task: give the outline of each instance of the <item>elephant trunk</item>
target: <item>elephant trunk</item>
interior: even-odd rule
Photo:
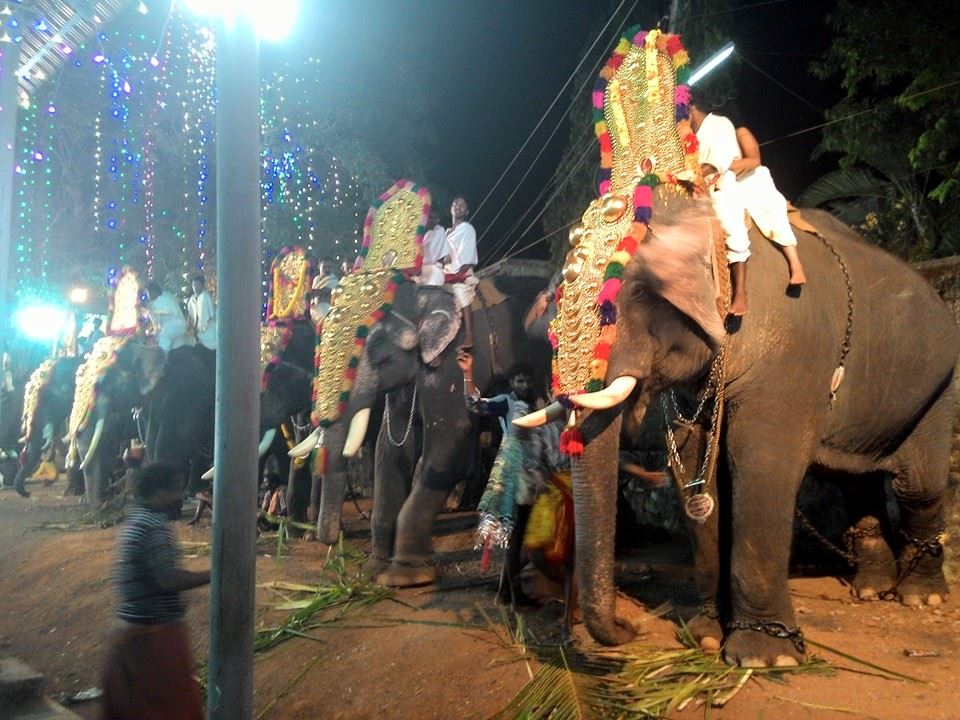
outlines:
[[[614,582],[614,545],[618,484],[618,461],[619,437],[622,421],[622,409],[618,408],[591,412],[582,424],[585,441],[584,454],[572,462],[576,536],[576,576],[584,621],[592,637],[604,645],[618,645],[630,641],[636,633],[629,623],[616,616],[616,588]]]
[[[342,508],[346,493],[347,483],[347,463],[343,455],[346,428],[341,420],[325,430],[323,448],[318,451],[327,453],[327,469],[321,481],[317,522],[317,539],[327,544],[333,544],[337,541],[341,526]]]

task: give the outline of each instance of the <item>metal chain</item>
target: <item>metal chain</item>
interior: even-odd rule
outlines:
[[[795,516],[803,528],[816,540],[827,549],[843,558],[851,567],[857,567],[857,562],[856,555],[851,551],[849,543],[852,543],[853,535],[849,538],[847,552],[842,549],[818,531],[805,515],[801,511],[798,507],[795,507]],[[851,529],[846,532],[850,533],[854,533],[858,532]]]
[[[301,425],[296,421],[297,415],[289,415],[289,421],[291,425],[297,433],[304,433],[309,431],[313,429],[312,423],[308,420],[305,424]]]
[[[749,630],[763,633],[775,638],[788,639],[792,642],[795,648],[802,654],[806,654],[806,649],[803,634],[799,627],[795,627],[791,628],[783,623],[775,621],[767,622],[751,622],[739,620],[730,620],[727,624],[728,630]]]
[[[714,472],[722,418],[725,389],[724,385],[726,352],[727,347],[726,340],[712,362],[707,386],[704,390],[699,406],[691,419],[684,418],[678,411],[675,397],[671,389],[670,393],[676,420],[685,425],[692,425],[698,418],[708,397],[712,396],[714,400],[710,429],[699,471],[693,480],[685,482],[686,470],[680,458],[671,422],[667,420],[667,439],[672,461],[679,472],[682,490],[700,485],[708,486]],[[661,396],[665,416],[669,417],[669,410],[665,398]]]
[[[943,553],[943,547],[940,540],[941,530],[930,540],[922,540],[908,536],[902,532],[907,542],[906,545],[916,547],[916,552],[910,557],[905,567],[899,572],[893,587],[878,594],[880,600],[893,600],[897,599],[896,591],[904,579],[912,573],[924,556],[929,555],[939,558]]]
[[[390,410],[389,406],[390,394],[386,394],[385,402],[384,419],[387,437],[390,443],[395,447],[402,447],[406,442],[410,434],[415,413],[417,394],[417,387],[415,383],[411,403],[410,413],[402,439],[398,442],[392,435],[390,419]]]
[[[838,370],[844,369],[846,358],[850,350],[854,310],[853,291],[851,278],[847,266],[842,257],[830,242],[821,234],[817,232],[815,234],[834,257],[840,266],[845,282],[847,298],[847,308],[845,332],[841,347]],[[831,408],[836,398],[836,391],[831,388],[830,401]]]

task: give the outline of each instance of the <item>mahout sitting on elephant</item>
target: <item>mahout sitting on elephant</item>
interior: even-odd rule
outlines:
[[[636,631],[617,609],[613,554],[618,449],[623,418],[641,419],[658,394],[686,385],[704,399],[712,458],[699,473],[688,455],[681,490],[693,535],[696,575],[702,609],[688,626],[703,647],[723,647],[727,661],[747,666],[790,665],[804,659],[804,647],[786,584],[797,489],[808,467],[817,466],[852,474],[890,472],[900,513],[897,567],[886,566],[889,584],[904,603],[940,603],[946,592],[940,544],[954,409],[953,374],[960,346],[957,327],[936,292],[908,265],[866,242],[825,212],[804,211],[804,219],[817,230],[797,234],[809,277],[801,292],[783,292],[783,255],[753,230],[750,282],[751,311],[725,329],[715,303],[724,272],[711,273],[710,249],[716,246],[715,219],[708,200],[697,192],[696,143],[690,139],[683,84],[674,85],[673,65],[683,66],[677,37],[631,31],[618,48],[617,62],[603,73],[594,95],[612,122],[597,131],[613,135],[613,162],[602,160],[602,197],[590,204],[566,268],[554,329],[558,368],[554,388],[563,403],[543,412],[539,420],[575,408],[565,442],[573,454],[577,577],[585,622],[592,637],[607,645],[632,639]],[[624,108],[609,90],[634,87],[636,105]],[[855,586],[875,585],[875,574],[854,579]],[[595,346],[583,353],[584,338],[595,338]],[[635,167],[646,168],[637,185]]]
[[[403,586],[430,583],[437,577],[432,548],[433,525],[452,488],[464,477],[470,460],[471,423],[463,397],[463,377],[456,359],[456,348],[464,336],[455,296],[445,287],[419,286],[407,278],[419,275],[420,238],[429,210],[429,193],[402,180],[382,196],[367,218],[361,267],[341,281],[321,335],[313,418],[317,430],[292,453],[302,455],[320,444],[315,474],[323,477],[317,526],[318,539],[328,544],[337,541],[346,486],[346,459],[357,454],[379,400],[385,404],[375,451],[372,561],[364,569],[383,584]],[[511,364],[514,330],[507,302],[483,307],[476,315],[474,355],[476,384],[485,389],[495,370]],[[414,483],[414,469],[420,461],[419,479]],[[390,217],[403,219],[391,226]]]

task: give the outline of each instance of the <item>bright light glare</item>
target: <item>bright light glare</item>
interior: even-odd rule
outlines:
[[[47,304],[40,304],[23,307],[14,314],[14,321],[22,333],[30,339],[44,341],[53,341],[59,337],[67,318],[67,314],[62,308]]]
[[[267,41],[276,42],[281,40],[291,33],[295,26],[299,14],[300,0],[183,0],[186,7],[195,14],[204,17],[221,17],[229,28],[234,23],[238,13],[243,13],[251,22],[259,37]]]
[[[68,295],[68,299],[71,303],[78,304],[83,304],[87,302],[89,298],[89,289],[81,286],[70,288]]]
[[[729,42],[716,53],[692,73],[688,81],[688,86],[693,86],[710,72],[718,66],[734,52],[735,47],[733,42]]]

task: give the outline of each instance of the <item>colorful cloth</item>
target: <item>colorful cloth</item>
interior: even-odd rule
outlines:
[[[115,634],[106,658],[103,677],[102,719],[107,720],[203,720],[204,714],[199,685],[193,676],[193,662],[187,627],[183,621],[158,625],[141,625],[127,624]]]

